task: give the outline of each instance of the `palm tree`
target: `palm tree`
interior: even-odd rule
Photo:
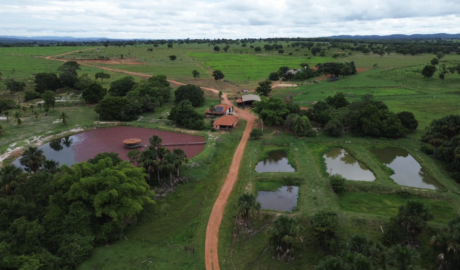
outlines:
[[[261,207],[260,203],[256,201],[256,196],[253,194],[248,193],[244,193],[243,195],[238,198],[238,205],[237,203],[238,215],[239,215],[245,220],[246,226],[247,228],[249,222],[250,216],[254,214],[254,212],[259,212],[259,211]]]
[[[388,264],[394,268],[390,269],[401,270],[413,270],[417,269],[417,264],[419,257],[419,253],[414,249],[398,244],[390,248],[387,255]]]
[[[68,120],[67,122],[68,118],[70,118],[66,112],[62,112],[59,118],[60,119],[62,119],[63,124],[67,124]]]
[[[172,177],[172,172],[175,170],[176,166],[175,167],[176,160],[176,156],[173,154],[172,154],[168,149],[166,154],[161,161],[160,167],[163,169],[168,171],[169,172],[170,184],[171,188],[173,186]]]
[[[42,165],[46,159],[46,158],[43,154],[43,150],[39,149],[37,148],[39,147],[32,146],[28,146],[22,155],[22,157],[19,162],[29,170],[33,172],[37,172]]]
[[[328,256],[324,258],[316,267],[317,270],[341,270],[346,269],[343,260],[339,257]]]
[[[17,123],[19,127],[23,122],[23,121],[21,117],[22,117],[22,116],[19,111],[17,112],[15,112],[14,117],[14,123]]]
[[[9,114],[9,113],[10,112],[6,111],[4,112],[3,113],[3,114],[6,118],[7,122],[9,122],[9,116],[8,118]]]
[[[150,147],[155,153],[155,159],[161,161],[162,157],[162,155],[160,158],[160,153],[161,155],[164,151],[166,149],[162,147],[162,141],[161,137],[157,136],[158,135],[153,135],[150,139],[149,137]],[[159,164],[157,164],[157,177],[159,183],[160,181],[160,171]]]
[[[42,103],[38,103],[37,105],[39,108],[41,112],[42,104]]]
[[[460,269],[460,215],[448,222],[448,228],[447,232],[443,233],[437,235],[432,237],[431,242],[432,244],[440,253],[437,258],[440,264],[438,268],[439,270],[456,269]]]
[[[182,149],[178,148],[174,148],[176,149],[173,149],[173,153],[176,157],[175,161],[175,165],[177,176],[178,178],[179,176],[179,170],[183,163],[187,163],[188,161],[188,159],[185,153]]]
[[[30,105],[29,107],[31,112],[34,112],[34,105]]]
[[[38,119],[39,113],[38,111],[35,111],[34,114],[36,118],[37,119]]]
[[[43,164],[43,169],[48,172],[53,174],[59,171],[60,167],[59,169],[60,165],[59,162],[52,160],[45,160]]]
[[[383,245],[379,241],[375,242],[367,238],[367,236],[359,234],[355,234],[350,237],[348,241],[342,244],[344,253],[350,252],[354,252],[362,254],[368,258],[370,258],[375,265],[383,261],[381,255],[384,249]]]
[[[408,246],[415,246],[415,241],[417,236],[420,235],[427,226],[427,221],[434,219],[434,217],[431,213],[429,208],[422,202],[416,201],[409,201],[404,205],[399,207],[399,211],[396,219],[399,225],[409,234],[409,239]]]
[[[16,187],[20,185],[23,181],[24,180],[21,176],[22,172],[23,172],[21,168],[19,168],[14,165],[10,165],[3,167],[0,171],[0,186],[2,191],[6,194],[14,194],[14,191]]]
[[[22,111],[24,112],[24,116],[25,114],[26,116],[27,108],[26,106],[22,106]]]
[[[155,168],[156,169],[158,164],[158,160],[150,159],[145,159],[140,165],[145,168],[148,174],[149,179],[149,183],[151,179],[151,173],[155,172]],[[158,181],[159,183],[160,185],[160,181]]]
[[[278,254],[278,258],[282,260],[289,259],[293,252],[292,247],[292,243],[299,233],[301,228],[297,220],[293,218],[283,215],[276,217],[269,231],[271,235],[270,242],[274,247]]]
[[[17,108],[18,112],[20,112],[21,106],[20,105],[16,105],[16,110]]]

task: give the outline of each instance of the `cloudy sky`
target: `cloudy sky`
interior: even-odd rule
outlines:
[[[0,0],[0,35],[27,36],[55,36],[164,39],[175,38],[215,38],[278,37],[315,37],[337,35],[367,35],[453,33],[460,33],[460,0],[439,0],[435,1],[417,0],[266,0],[134,0],[129,1],[113,0],[89,0],[85,1],[57,0]]]

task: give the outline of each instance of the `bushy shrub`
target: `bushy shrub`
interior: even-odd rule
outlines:
[[[263,135],[263,134],[262,130],[258,129],[253,129],[250,134],[250,139],[252,140],[256,140],[260,139]]]
[[[339,174],[335,174],[330,177],[330,184],[334,192],[338,194],[342,193],[345,189],[345,181],[346,179]]]
[[[41,94],[37,92],[33,91],[27,91],[25,92],[24,101],[27,102],[34,99],[41,98]]]

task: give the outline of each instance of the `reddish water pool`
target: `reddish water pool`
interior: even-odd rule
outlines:
[[[122,141],[131,138],[137,138],[142,140],[141,147],[136,149],[141,151],[145,150],[149,144],[149,139],[154,135],[161,137],[164,144],[181,143],[204,142],[205,138],[201,136],[170,132],[151,129],[130,127],[115,127],[113,128],[104,128],[87,131],[60,139],[54,140],[40,147],[43,151],[47,159],[51,159],[57,161],[61,164],[66,164],[70,165],[90,159],[99,153],[106,152],[113,152],[118,153],[120,158],[128,161],[127,154],[131,149],[126,149]],[[188,158],[194,157],[204,149],[204,145],[175,145],[173,146],[164,146],[168,149],[180,148],[185,151]],[[18,159],[13,164],[22,167]]]

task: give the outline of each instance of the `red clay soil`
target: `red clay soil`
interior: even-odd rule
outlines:
[[[235,108],[236,116],[247,121],[247,124],[241,140],[233,157],[232,163],[230,167],[222,188],[218,196],[214,205],[208,221],[206,234],[205,247],[205,265],[207,270],[220,270],[218,255],[218,235],[225,208],[229,197],[237,180],[240,165],[247,142],[251,131],[253,127],[256,116],[252,115],[249,111]],[[92,66],[93,67],[114,72],[122,73],[135,76],[146,77],[150,77],[151,75],[142,73],[138,73],[98,66]],[[227,98],[227,94],[223,94],[224,104],[233,105]],[[219,93],[219,90],[213,88],[201,87],[202,89],[211,91],[215,93]],[[172,80],[167,80],[171,83],[178,85],[185,85],[185,84]],[[49,60],[66,61],[61,59],[55,59],[50,57]],[[91,66],[83,62],[82,65]]]

